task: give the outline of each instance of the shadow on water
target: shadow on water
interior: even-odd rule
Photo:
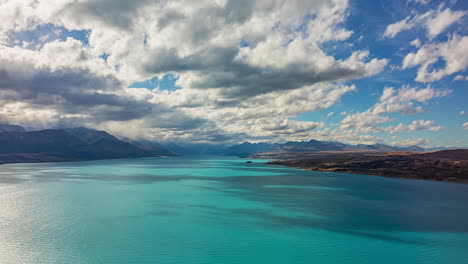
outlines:
[[[295,227],[319,229],[339,233],[385,241],[407,244],[427,245],[434,242],[431,240],[423,240],[419,238],[406,238],[396,235],[390,235],[387,233],[375,233],[380,230],[372,230],[370,231],[346,229],[349,227],[336,225],[333,221],[311,217],[301,216],[303,217],[278,215],[271,211],[259,209],[243,209],[225,208],[213,206],[193,205],[193,207],[197,207],[209,210],[215,215],[236,215],[242,217],[248,217],[265,220],[260,224],[262,225],[269,224],[269,228],[281,229]]]
[[[128,181],[134,183],[150,183],[191,180],[216,182],[216,186],[197,186],[209,191],[220,192],[249,201],[262,202],[275,210],[269,210],[262,208],[232,208],[204,205],[192,205],[213,214],[233,215],[256,218],[277,228],[301,227],[325,230],[351,235],[401,243],[426,244],[432,242],[402,236],[399,232],[468,232],[468,208],[465,204],[468,199],[468,185],[386,178],[372,176],[305,171],[286,168],[280,169],[267,166],[246,168],[244,164],[224,162],[237,170],[247,172],[262,172],[266,175],[256,176],[215,176],[207,177],[183,175],[164,176],[152,174],[124,175],[112,175],[98,174],[91,177],[78,174],[67,174],[53,172],[35,175],[33,181],[84,180],[115,181]],[[3,182],[18,183],[24,180],[10,176],[2,175]],[[171,215],[172,211],[163,210],[152,212],[153,215]],[[170,166],[155,166],[155,168],[178,168],[177,163]],[[213,166],[209,169],[226,168]],[[197,169],[207,167],[198,165]],[[297,214],[289,214],[283,212],[294,212]]]

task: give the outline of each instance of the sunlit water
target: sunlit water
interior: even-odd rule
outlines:
[[[205,157],[201,158],[175,157],[64,163],[0,165],[0,263],[217,263],[448,263],[468,263],[468,185],[346,174],[314,172],[264,165],[262,160],[254,160],[254,164],[246,164],[244,159],[225,157]]]

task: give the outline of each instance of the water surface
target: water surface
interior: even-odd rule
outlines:
[[[468,185],[360,175],[305,171],[284,167],[264,165],[262,160],[254,160],[254,164],[246,164],[244,159],[225,157],[173,157],[62,163],[24,164],[0,165],[0,263],[230,263],[468,263]]]

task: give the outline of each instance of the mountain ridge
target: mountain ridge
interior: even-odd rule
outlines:
[[[357,152],[389,152],[402,151],[421,152],[425,150],[418,146],[401,147],[397,146],[392,146],[381,144],[368,145],[364,144],[350,145],[352,144],[345,144],[340,142],[320,141],[311,139],[310,141],[291,141],[284,143],[254,143],[246,142],[232,146],[225,151],[225,155],[246,156],[254,156],[258,155],[262,156],[267,155],[273,156],[286,155],[298,155],[306,153],[314,153],[324,151]]]
[[[26,130],[22,127],[18,125],[14,125],[2,123],[0,123],[0,132],[25,132]]]
[[[167,156],[166,152],[160,153],[143,149],[118,139],[105,131],[101,131],[80,127],[79,128],[47,129],[32,131],[14,131],[0,132],[0,163],[34,162],[55,161],[70,161],[85,160],[108,159],[132,158]]]

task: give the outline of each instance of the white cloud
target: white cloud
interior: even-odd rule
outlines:
[[[419,39],[415,39],[409,43],[411,44],[411,45],[417,48],[419,48],[421,45],[421,41]]]
[[[463,110],[462,109],[459,113],[459,115],[465,115],[465,111]]]
[[[468,122],[466,122],[462,124],[463,129],[468,130]]]
[[[430,140],[422,138],[411,138],[406,140],[398,142],[395,142],[395,145],[400,146],[422,146],[430,144],[431,142]]]
[[[429,128],[433,131],[440,130],[442,127],[430,127],[433,125],[432,121],[417,120],[408,126],[401,124],[399,126],[386,128],[377,126],[381,124],[390,122],[395,119],[384,114],[399,113],[404,115],[420,113],[424,111],[423,107],[416,104],[423,104],[434,98],[443,97],[448,95],[451,92],[447,90],[437,90],[430,87],[419,89],[406,86],[401,87],[403,88],[397,89],[390,87],[386,87],[380,97],[378,102],[369,109],[367,111],[348,115],[341,122],[340,129],[352,129],[366,133],[375,132],[391,131],[396,132],[417,130],[423,128]]]
[[[466,15],[466,11],[454,11],[448,8],[444,9],[440,8],[438,9],[429,11],[423,14],[414,13],[414,15],[411,15],[402,20],[392,24],[388,25],[383,35],[385,37],[390,38],[394,38],[398,33],[417,27],[421,26],[425,28],[429,39],[432,39],[440,34],[446,30],[450,26],[456,23],[461,23],[464,16]]]
[[[408,0],[408,2],[417,2],[417,3],[425,5],[429,3],[431,1],[429,0]]]
[[[391,133],[397,133],[415,131],[419,130],[423,130],[425,129],[431,131],[439,131],[444,127],[438,126],[434,126],[435,122],[433,121],[418,120],[414,120],[411,124],[408,125],[400,124],[396,126],[391,126],[386,128],[387,131]]]
[[[416,81],[425,83],[426,82],[433,82],[439,80],[448,75],[465,70],[468,66],[468,54],[465,49],[468,45],[468,36],[461,36],[454,34],[448,41],[440,43],[435,43],[423,45],[416,53],[410,53],[405,56],[402,67],[404,69],[419,66]],[[445,61],[445,66],[438,69],[431,70],[431,66],[441,60]]]
[[[331,112],[327,114],[327,117],[329,117],[335,114],[333,113],[335,112]]]
[[[338,102],[344,94],[354,91],[356,86],[338,86],[327,84],[317,84],[292,91],[278,91],[253,97],[239,101],[221,100],[215,89],[203,94],[191,89],[183,89],[170,93],[166,91],[154,91],[152,102],[170,102],[171,106],[189,111],[191,115],[212,120],[227,132],[233,134],[244,133],[246,137],[264,139],[267,135],[270,140],[292,139],[297,140],[306,140],[312,136],[312,131],[323,127],[323,123],[317,122],[294,121],[287,119],[301,113],[326,109]]]
[[[466,12],[462,11],[453,11],[449,9],[447,9],[438,12],[435,16],[431,16],[427,19],[426,24],[427,31],[429,38],[433,38],[441,33],[451,25],[455,23],[460,22],[463,17],[465,16]]]
[[[468,80],[468,76],[458,75],[456,76],[455,76],[454,80],[457,81],[459,81]]]
[[[399,33],[403,31],[411,29],[416,26],[415,23],[409,21],[410,19],[410,17],[406,17],[406,18],[393,24],[388,25],[385,32],[383,36],[389,38],[393,38]]]

